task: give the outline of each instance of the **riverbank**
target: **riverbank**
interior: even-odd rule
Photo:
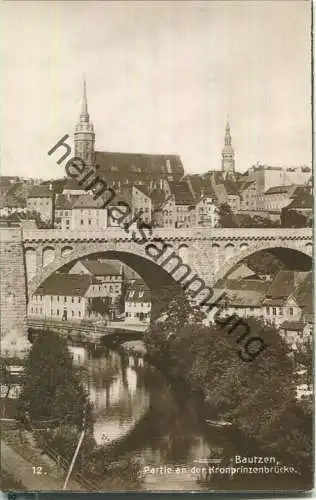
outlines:
[[[65,477],[65,472],[49,457],[43,453],[36,443],[32,433],[24,431],[20,433],[16,425],[11,421],[9,426],[7,422],[1,421],[1,468],[14,484],[23,486],[22,490],[31,491],[59,491],[62,489]],[[82,492],[86,489],[71,478],[68,487],[68,491],[75,491]]]
[[[182,392],[200,394],[213,415],[208,418],[212,420],[223,420],[233,424],[243,440],[256,455],[274,456],[280,463],[293,466],[302,479],[302,485],[309,487],[312,468],[313,445],[312,414],[307,404],[296,402],[295,367],[288,346],[272,325],[268,325],[249,317],[250,330],[256,331],[259,337],[264,337],[269,345],[268,349],[252,362],[246,363],[235,352],[235,338],[223,335],[222,325],[204,325],[192,309],[181,301],[175,300],[168,304],[163,316],[155,319],[146,333],[144,339],[148,355],[147,360],[157,366]]]

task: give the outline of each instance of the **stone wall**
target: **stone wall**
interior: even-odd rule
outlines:
[[[22,238],[22,232],[20,227],[0,227],[0,312],[1,356],[9,356],[22,355],[28,349],[29,345],[27,340],[26,317],[26,285]]]

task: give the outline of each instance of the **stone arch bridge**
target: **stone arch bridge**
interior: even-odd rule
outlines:
[[[298,229],[214,228],[169,229],[155,228],[151,235],[146,231],[146,241],[138,234],[138,241],[133,241],[133,233],[129,234],[119,228],[110,228],[99,232],[91,231],[87,232],[52,230],[23,231],[23,240],[28,288],[28,295],[34,293],[39,285],[54,272],[79,259],[91,256],[120,260],[134,269],[145,281],[151,289],[181,278],[185,271],[184,268],[177,271],[176,266],[182,263],[189,266],[191,273],[187,280],[194,276],[203,279],[208,286],[213,286],[220,279],[224,278],[244,259],[257,252],[268,250],[285,260],[289,266],[307,268],[311,266],[312,248],[312,230],[308,228]]]
[[[304,270],[311,268],[312,248],[313,237],[311,228],[296,229],[258,228],[203,228],[175,229],[157,228],[137,236],[137,241],[133,241],[133,230],[129,233],[119,228],[108,228],[99,232],[91,231],[87,232],[54,230],[23,230],[20,226],[0,227],[0,295],[1,337],[19,335],[26,329],[27,298],[53,273],[81,258],[92,256],[120,260],[135,270],[144,280],[151,289],[159,289],[162,285],[169,284],[180,286],[185,282],[198,278],[204,282],[206,286],[213,287],[216,282],[226,276],[244,259],[254,253],[264,250],[269,250],[285,260],[294,269]]]

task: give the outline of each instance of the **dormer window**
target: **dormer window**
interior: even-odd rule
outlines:
[[[135,292],[136,291],[131,291],[129,295],[130,299],[131,298],[134,296]]]

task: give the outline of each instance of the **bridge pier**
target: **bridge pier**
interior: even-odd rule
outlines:
[[[23,356],[30,346],[27,337],[26,317],[27,311],[26,271],[25,267],[21,227],[0,227],[0,303],[1,309],[0,313],[1,351],[3,356]]]

